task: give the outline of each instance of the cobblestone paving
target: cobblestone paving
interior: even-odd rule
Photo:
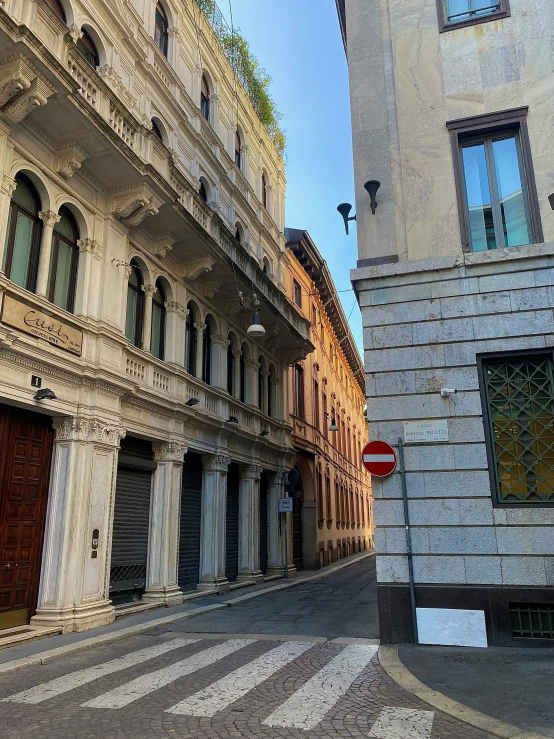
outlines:
[[[287,637],[258,639],[255,635],[212,635],[208,638],[170,632],[137,636],[37,667],[25,669],[0,677],[0,736],[5,739],[155,739],[159,737],[178,739],[237,739],[244,738],[331,739],[347,737],[373,737],[379,739],[487,739],[491,736],[435,710],[394,684],[379,665],[375,648],[361,640],[359,645],[312,641],[306,636],[303,649]],[[167,711],[182,706],[185,713]]]

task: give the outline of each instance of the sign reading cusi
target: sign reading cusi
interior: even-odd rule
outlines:
[[[57,347],[77,355],[81,355],[83,335],[81,330],[54,315],[18,298],[5,293],[3,303],[1,322],[4,324],[36,337],[40,338]]]
[[[366,470],[376,477],[385,477],[391,474],[395,470],[397,463],[396,453],[392,446],[385,442],[376,440],[368,443],[362,451],[362,463]]]

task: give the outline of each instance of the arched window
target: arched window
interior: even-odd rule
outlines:
[[[160,127],[158,125],[154,119],[153,118],[151,122],[152,126],[152,130],[155,135],[159,140],[163,142],[163,138]]]
[[[202,350],[202,380],[207,384],[211,384],[212,360],[212,334],[211,319],[206,319],[205,326],[203,333]]]
[[[332,508],[331,493],[331,485],[330,481],[329,470],[327,470],[326,475],[326,507],[327,517],[328,523],[332,522],[333,518]]]
[[[264,208],[268,209],[268,179],[264,171],[262,174],[262,204]]]
[[[230,336],[228,337],[227,358],[227,390],[229,395],[233,396],[235,391],[235,363],[234,350],[233,343]]]
[[[48,4],[58,16],[62,19],[65,24],[67,20],[66,16],[65,11],[60,1],[61,0],[46,0]]]
[[[165,309],[166,298],[164,290],[160,280],[156,280],[156,289],[152,297],[152,322],[151,345],[151,353],[160,360],[164,360],[165,340],[166,308]]]
[[[48,298],[52,303],[65,310],[72,312],[74,308],[75,292],[76,288],[79,250],[77,243],[79,239],[78,227],[70,211],[63,206],[59,212],[60,220],[54,227],[48,289]]]
[[[202,115],[204,116],[206,120],[210,121],[210,91],[207,79],[203,74],[201,82],[201,104],[200,106]]]
[[[242,243],[242,234],[240,225],[237,221],[235,228],[235,239],[240,243]]]
[[[340,496],[339,487],[337,480],[335,479],[334,487],[335,493],[335,514],[337,525],[340,524],[341,518]]]
[[[318,525],[320,529],[322,527],[325,515],[324,508],[323,488],[322,475],[320,467],[318,467],[316,479],[316,504],[318,520]]]
[[[208,201],[208,195],[207,190],[205,184],[201,179],[200,181],[199,194],[203,201],[206,202]]]
[[[241,148],[242,146],[240,134],[238,130],[235,133],[235,163],[240,170],[241,168]]]
[[[33,292],[35,287],[42,228],[42,222],[38,215],[41,209],[40,197],[31,182],[23,174],[18,174],[15,179],[16,187],[11,198],[6,245],[4,256],[3,271],[12,282]]]
[[[246,402],[246,354],[245,345],[243,345],[241,351],[239,369],[239,381],[240,385],[239,390],[239,398],[242,403]]]
[[[133,259],[131,262],[131,271],[128,278],[127,299],[126,327],[125,332],[126,336],[133,345],[140,348],[142,344],[143,316],[144,316],[144,294],[142,290],[143,280],[140,268]]]
[[[168,53],[168,32],[169,26],[166,13],[159,1],[156,6],[155,17],[155,29],[154,36],[156,44],[162,53],[167,57]]]
[[[76,46],[80,53],[91,66],[96,69],[100,64],[99,54],[96,46],[89,33],[85,29],[80,29],[83,35],[77,42]]]
[[[185,345],[185,369],[190,375],[195,376],[196,368],[196,352],[197,334],[195,324],[195,313],[190,303],[187,307]]]

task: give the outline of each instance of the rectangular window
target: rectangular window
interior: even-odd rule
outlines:
[[[552,353],[545,353],[533,356],[515,356],[480,359],[485,421],[488,435],[489,466],[496,502],[500,504],[554,504],[554,390]]]
[[[474,252],[542,242],[543,238],[525,117],[528,108],[521,109],[449,122],[447,126],[451,132],[463,249]]]
[[[299,283],[293,280],[293,298],[296,305],[302,308],[302,291],[301,287]]]
[[[304,418],[304,369],[299,365],[295,365],[294,375],[295,407],[295,415],[301,418]]]
[[[462,26],[467,26],[494,20],[510,16],[509,0],[437,0],[437,4],[439,24],[439,31],[444,32]]]
[[[319,395],[319,387],[318,382],[314,379],[313,386],[313,424],[316,429],[320,430],[320,418]]]

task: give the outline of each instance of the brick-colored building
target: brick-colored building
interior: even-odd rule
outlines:
[[[286,277],[286,291],[292,303],[302,315],[311,321],[311,340],[316,349],[307,358],[292,365],[289,376],[289,406],[292,431],[292,443],[298,453],[295,466],[300,475],[301,498],[295,500],[293,519],[293,560],[296,567],[314,568],[324,566],[349,554],[373,548],[372,506],[370,477],[362,467],[360,453],[368,438],[364,409],[363,366],[328,268],[307,231],[286,228],[289,265]],[[334,425],[338,430],[329,430]]]

